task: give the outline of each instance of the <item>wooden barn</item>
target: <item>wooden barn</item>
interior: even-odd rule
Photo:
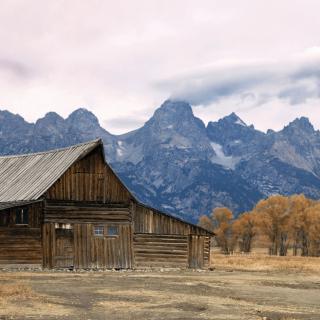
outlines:
[[[207,268],[209,264],[209,252],[211,233],[201,228],[139,203],[116,175],[105,161],[103,144],[100,139],[67,148],[32,154],[0,157],[0,267],[16,266],[41,267],[47,268],[104,269],[126,269],[152,267]]]

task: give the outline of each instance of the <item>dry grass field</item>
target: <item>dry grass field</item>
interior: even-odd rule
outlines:
[[[275,256],[271,256],[263,254],[254,254],[246,255],[238,254],[227,256],[220,254],[216,253],[211,255],[211,265],[220,270],[252,271],[262,271],[277,272],[284,271],[282,272],[312,273],[316,273],[320,274],[320,258],[311,257],[289,256],[283,257]]]
[[[212,258],[214,270],[201,272],[188,270],[131,271],[121,272],[112,271],[98,272],[14,272],[4,271],[0,272],[0,319],[36,319],[123,320],[168,319],[183,320],[220,319],[269,320],[320,319],[320,259],[293,257],[269,257],[261,255],[226,257],[215,253]]]

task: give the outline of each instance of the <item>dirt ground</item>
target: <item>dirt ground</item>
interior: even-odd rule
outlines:
[[[212,319],[270,319],[274,320],[311,319],[320,319],[320,273],[307,273],[274,271],[270,272],[262,271],[257,272],[222,270],[217,270],[204,272],[186,271],[118,272],[114,271],[98,272],[14,272],[0,271],[0,319],[75,319],[79,320],[120,319],[142,320],[147,319],[179,319],[183,320]]]

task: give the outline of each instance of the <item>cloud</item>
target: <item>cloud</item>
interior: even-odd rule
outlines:
[[[312,98],[319,98],[320,92],[320,49],[313,48],[311,55],[308,50],[302,54],[295,55],[285,60],[273,61],[221,61],[213,65],[205,66],[200,69],[161,81],[155,85],[163,89],[171,91],[171,99],[180,99],[188,101],[194,105],[210,105],[228,97],[238,97],[239,101],[243,101],[245,97],[250,97],[252,106],[262,105],[271,100],[278,98],[288,100],[290,104],[294,105],[303,103]]]
[[[304,102],[303,112],[311,103],[310,96],[317,98],[316,82],[319,77],[319,67],[313,63],[319,54],[319,39],[320,21],[319,16],[320,4],[319,0],[271,0],[265,1],[239,0],[202,0],[196,1],[174,0],[141,0],[137,1],[119,0],[67,0],[44,1],[40,0],[2,0],[0,14],[0,105],[23,116],[29,121],[34,121],[49,111],[55,111],[65,117],[79,106],[87,107],[101,119],[115,119],[106,123],[107,129],[112,128],[112,132],[121,133],[133,129],[151,116],[153,110],[171,95],[184,97],[194,104],[203,103],[208,111],[210,103],[215,105],[205,116],[209,118],[217,112],[235,111],[238,107],[250,109],[258,105],[269,108],[275,102],[280,111],[282,104]],[[297,57],[290,58],[294,53],[301,52],[307,48],[312,48]],[[256,119],[256,126],[265,125],[265,120]],[[283,108],[284,118],[277,116],[281,121],[287,117],[287,109]],[[125,121],[126,117],[137,120]],[[268,123],[271,128],[275,120]],[[313,118],[318,119],[315,111]],[[312,102],[312,111],[316,104]]]
[[[147,119],[139,117],[138,118],[129,116],[123,117],[124,116],[120,117],[117,117],[106,120],[103,121],[103,125],[107,128],[112,131],[115,130],[124,130],[124,131],[128,128],[137,128],[141,126],[145,123]]]
[[[0,73],[9,73],[9,74],[21,79],[22,78],[27,78],[31,76],[32,74],[31,70],[25,64],[18,61],[6,58],[0,58]]]
[[[310,87],[301,85],[293,85],[279,92],[278,97],[281,99],[287,99],[291,105],[297,105],[301,104],[306,103],[307,100],[313,98],[319,98],[319,94],[320,94],[319,88],[314,88],[311,84]]]

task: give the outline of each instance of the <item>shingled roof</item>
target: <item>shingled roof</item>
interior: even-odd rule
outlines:
[[[44,152],[21,155],[9,156],[4,156],[0,157],[0,203],[5,203],[22,202],[36,200],[44,194],[63,174],[73,163],[81,159],[102,143],[100,139],[76,145],[66,148]]]

